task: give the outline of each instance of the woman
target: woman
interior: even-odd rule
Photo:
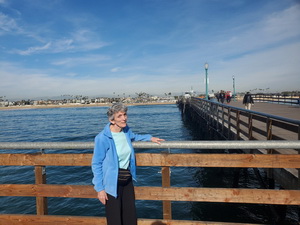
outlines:
[[[92,170],[94,175],[93,179],[94,189],[98,192],[97,196],[101,203],[105,205],[107,222],[108,225],[137,225],[137,219],[135,207],[135,200],[133,182],[132,180],[136,180],[136,169],[135,154],[132,145],[132,141],[151,141],[160,144],[163,139],[157,138],[150,135],[142,135],[134,134],[127,125],[127,107],[121,103],[116,103],[109,108],[107,113],[109,122],[101,132],[95,138],[94,152],[92,162]]]

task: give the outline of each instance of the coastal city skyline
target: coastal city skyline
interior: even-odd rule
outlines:
[[[122,1],[95,1],[64,0],[48,1],[26,0],[22,1],[12,0],[0,0],[0,95],[10,99],[36,98],[46,96],[60,96],[65,94],[95,96],[131,95],[143,91],[152,95],[164,95],[164,93],[180,94],[191,89],[199,93],[205,93],[205,74],[204,63],[209,63],[208,74],[209,91],[233,90],[233,75],[237,93],[253,90],[263,90],[272,93],[287,91],[297,91],[300,81],[300,31],[298,27],[300,19],[300,2],[295,0],[277,0],[255,1],[237,0],[229,1],[215,0],[167,1],[147,0],[126,2]]]

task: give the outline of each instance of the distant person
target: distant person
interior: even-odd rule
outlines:
[[[232,96],[231,92],[229,91],[227,91],[225,96],[227,104],[228,103],[230,103]]]
[[[136,166],[134,148],[133,150],[132,141],[151,141],[159,144],[165,140],[149,135],[150,134],[144,135],[134,134],[128,126],[127,123],[127,107],[121,103],[115,103],[108,109],[107,113],[109,122],[101,132],[95,137],[95,141],[92,162],[93,179],[94,189],[98,192],[97,196],[101,203],[105,205],[106,213],[107,225],[137,225],[137,220],[135,204],[135,197],[133,184],[133,180],[136,180]]]
[[[221,91],[219,95],[219,99],[222,104],[224,103],[225,99],[225,95],[224,91]]]
[[[215,95],[216,98],[219,103],[219,95],[220,95],[218,91]]]
[[[243,104],[245,105],[245,109],[250,110],[251,110],[251,105],[254,104],[253,98],[252,97],[250,93],[251,92],[247,92],[244,97],[243,100]]]

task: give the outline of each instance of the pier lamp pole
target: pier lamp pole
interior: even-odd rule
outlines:
[[[235,84],[235,76],[232,76],[233,82],[233,89],[234,101],[236,101],[236,97]]]
[[[207,70],[208,72],[208,67],[209,67],[208,63],[205,63],[204,68],[205,66],[206,76],[206,80],[205,78],[206,84],[206,92],[205,99],[208,100],[208,74]]]

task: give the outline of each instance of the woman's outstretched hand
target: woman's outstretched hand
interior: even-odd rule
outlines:
[[[166,141],[163,139],[161,139],[156,137],[152,137],[151,140],[151,142],[158,143],[156,144],[161,144],[162,141]]]

